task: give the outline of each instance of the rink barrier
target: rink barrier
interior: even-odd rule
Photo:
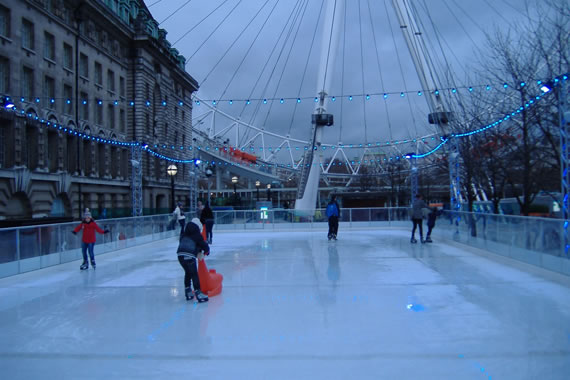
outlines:
[[[437,221],[432,236],[442,238],[453,241],[549,270],[570,276],[570,258],[565,251],[564,232],[564,220],[560,219],[518,216],[481,213],[455,212],[446,211]]]
[[[559,219],[445,211],[438,219],[432,237],[443,238],[570,276],[570,260],[564,250],[564,221]],[[0,278],[82,259],[80,235],[75,236],[71,232],[80,222],[0,229]],[[290,209],[272,209],[268,210],[232,210],[214,211],[214,242],[218,231],[287,231],[328,230],[328,225],[325,209],[317,209],[311,217]],[[171,214],[130,218],[106,219],[97,221],[101,228],[110,230],[111,234],[97,235],[96,255],[114,251],[176,236],[179,232],[178,223],[171,225]],[[410,209],[406,207],[376,208],[341,209],[339,228],[341,233],[343,229],[394,228],[411,231]],[[424,234],[428,227],[424,221]]]
[[[71,232],[80,222],[67,223],[33,226],[0,229],[0,278],[27,272],[47,267],[66,263],[82,259],[81,246],[81,232],[75,235]],[[95,256],[147,243],[172,237],[179,234],[178,224],[171,225],[171,214],[138,217],[97,220],[97,224],[103,229],[108,229],[111,233],[103,235],[96,233]]]

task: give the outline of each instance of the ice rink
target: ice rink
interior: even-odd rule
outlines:
[[[79,271],[80,260],[0,280],[0,376],[4,379],[292,379],[569,379],[570,369],[570,278],[450,242],[437,241],[432,244],[409,244],[409,231],[394,229],[341,230],[337,242],[327,242],[326,231],[286,232],[216,232],[207,265],[224,275],[223,292],[200,305],[183,297],[183,271],[176,258],[177,240],[170,239],[97,256],[97,270]]]

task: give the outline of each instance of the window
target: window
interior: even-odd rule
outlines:
[[[115,92],[115,78],[114,73],[112,70],[108,70],[107,77],[108,81],[107,86],[108,91]]]
[[[95,63],[95,71],[94,75],[95,75],[94,81],[95,79],[95,84],[102,86],[102,81],[103,83],[102,76],[102,67],[100,63],[96,62]]]
[[[73,98],[73,89],[71,86],[64,84],[63,88],[63,92],[64,112],[66,114],[71,115],[73,111],[71,99]]]
[[[89,106],[88,97],[87,93],[81,91],[80,96],[80,102],[79,106],[80,114],[80,119],[88,121],[89,117]]]
[[[125,89],[125,79],[122,77],[120,77],[120,95],[121,97],[125,97],[126,90]]]
[[[54,103],[51,102],[52,99],[55,99],[55,79],[48,76],[44,76],[43,91],[43,97],[46,101],[49,107],[52,108]]]
[[[8,38],[10,37],[10,9],[0,5],[0,36],[2,36]]]
[[[107,128],[114,129],[115,129],[115,106],[111,104],[109,106],[108,104],[107,121]]]
[[[28,67],[24,67],[22,73],[22,96],[27,99],[31,99],[34,95],[34,71]]]
[[[22,47],[30,50],[34,50],[35,46],[34,45],[34,24],[26,19],[22,19]]]
[[[73,49],[71,45],[64,43],[63,46],[63,67],[67,69],[72,70],[73,68]]]
[[[81,53],[80,56],[79,68],[80,76],[87,78],[89,77],[88,66],[88,57],[85,55]]]
[[[122,108],[120,111],[120,121],[119,119],[120,125],[120,130],[121,132],[125,132],[126,130],[126,115],[124,110]]]
[[[10,80],[10,62],[7,58],[3,57],[0,57],[0,93],[7,94],[10,92],[10,83],[9,78]]]
[[[55,59],[55,37],[51,34],[47,32],[44,32],[44,57],[50,60],[54,61]]]
[[[99,125],[101,125],[103,122],[103,111],[102,100],[100,99],[95,99],[95,104],[94,102],[95,110],[95,123]]]

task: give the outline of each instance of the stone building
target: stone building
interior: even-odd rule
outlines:
[[[170,151],[169,156],[187,158],[188,150],[169,148],[188,147],[192,139],[192,93],[198,89],[198,82],[185,71],[186,60],[166,39],[166,31],[160,29],[142,0],[0,0],[0,95],[4,102],[14,102],[15,109],[0,109],[0,219],[80,216],[82,208],[89,207],[97,217],[131,216],[131,147],[109,141],[131,142],[136,141]],[[145,214],[169,211],[171,183],[166,172],[168,163],[143,151],[142,159],[143,183],[143,209]],[[175,199],[188,203],[188,181],[190,166],[179,165]]]

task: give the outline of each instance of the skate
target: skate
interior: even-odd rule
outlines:
[[[416,242],[417,244],[417,240],[416,239],[412,237],[410,241],[410,242],[415,244]]]
[[[91,265],[93,269],[96,269],[96,264],[94,260],[91,260]]]
[[[330,233],[328,236],[328,237],[329,242],[332,238],[332,236]]]
[[[336,234],[333,234],[332,237],[332,239],[336,241],[337,239]]]
[[[196,298],[199,303],[206,302],[208,302],[208,296],[201,292],[200,290],[196,290],[195,292]]]
[[[420,238],[421,245],[422,243],[423,245],[426,241],[422,238]]]
[[[426,237],[425,242],[428,243],[432,243],[433,242],[431,238],[430,237]]]
[[[194,297],[194,295],[191,288],[189,287],[187,288],[185,288],[185,292],[186,300],[192,300]]]
[[[88,264],[85,260],[81,266],[80,265],[80,270],[84,270],[88,269]]]

